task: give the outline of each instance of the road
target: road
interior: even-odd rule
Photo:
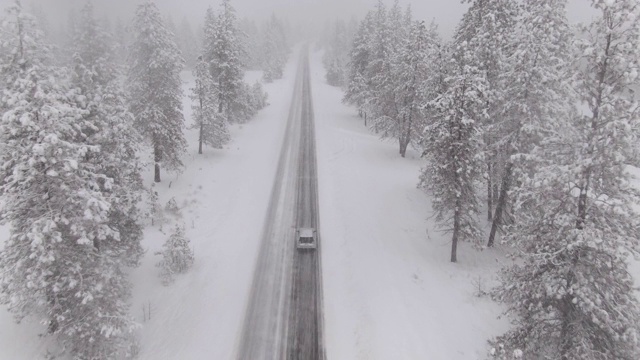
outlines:
[[[268,212],[248,303],[242,332],[238,346],[238,359],[245,360],[275,359],[306,360],[324,359],[322,296],[322,283],[320,257],[321,244],[319,227],[317,177],[314,120],[309,71],[308,47],[301,50],[289,116]],[[309,227],[317,229],[318,249],[300,251],[295,248],[296,228]]]

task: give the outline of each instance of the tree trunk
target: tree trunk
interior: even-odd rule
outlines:
[[[501,186],[500,193],[496,206],[491,229],[488,242],[486,247],[492,247],[495,241],[495,237],[498,229],[502,224],[503,215],[504,209],[506,205],[507,199],[507,194],[509,190],[511,184],[511,180],[513,169],[513,162],[508,162],[505,168]]]
[[[492,221],[493,200],[493,196],[492,189],[493,191],[492,178],[493,178],[491,162],[488,163],[487,182],[487,217],[488,221]]]
[[[500,191],[499,190],[499,182],[497,181],[493,181],[492,204],[493,202],[495,208],[495,205],[498,201]]]
[[[570,328],[570,319],[569,312],[570,300],[567,299],[568,296],[566,296],[562,301],[564,308],[561,315],[562,317],[561,321],[560,338],[561,343],[560,354],[561,360],[569,360],[569,354],[570,356],[572,345],[571,347]]]
[[[460,220],[461,214],[460,208],[461,204],[461,201],[459,197],[456,201],[456,208],[454,214],[454,222],[452,242],[451,255],[450,262],[457,262],[457,250],[458,236],[460,228],[461,218]]]
[[[364,115],[364,122],[366,128],[367,125],[367,114],[365,110]]]
[[[578,216],[576,222],[576,228],[580,230],[584,229],[584,223],[586,219],[586,210],[587,196],[587,192],[581,189],[580,194],[578,200]]]
[[[154,181],[157,183],[161,182],[160,171],[160,166],[157,162],[155,165],[155,172]]]
[[[587,213],[587,209],[588,191],[590,187],[590,181],[591,169],[587,168],[585,177],[586,179],[585,184],[580,187],[580,192],[578,200],[578,211],[576,223],[576,228],[580,230],[584,228],[584,224],[586,220]]]
[[[59,329],[59,324],[56,318],[56,294],[50,286],[45,289],[46,298],[48,305],[48,309],[51,313],[49,315],[49,320],[47,326],[47,334],[55,334]],[[44,277],[48,282],[52,282],[55,277],[59,275],[58,271],[54,271],[54,272]]]
[[[160,172],[160,163],[162,160],[162,153],[160,149],[156,146],[154,148],[155,172],[154,181],[158,183],[161,181]]]
[[[408,145],[409,141],[405,138],[404,140],[402,137],[399,140],[399,147],[400,145],[399,151],[400,155],[404,158],[406,154],[406,152]]]
[[[55,310],[54,313],[50,317],[47,326],[47,333],[50,334],[54,334],[58,332],[59,328],[59,324],[56,318],[55,314]],[[55,301],[55,296],[53,295],[47,295],[49,306],[52,307],[52,308],[56,306]],[[51,293],[53,291],[47,290],[48,293]]]
[[[198,154],[202,154],[204,152],[202,151],[203,145],[203,125],[201,122],[200,126],[199,139],[199,143]]]
[[[565,294],[560,301],[561,308],[559,310],[561,318],[560,339],[561,344],[560,349],[560,355],[562,360],[569,360],[572,348],[572,343],[573,337],[571,333],[571,327],[573,320],[573,310],[572,295]],[[566,288],[571,288],[574,278],[574,277],[571,271],[566,279]],[[571,264],[577,265],[577,259],[575,256]]]

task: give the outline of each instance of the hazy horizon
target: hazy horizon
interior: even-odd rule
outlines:
[[[316,27],[322,26],[326,21],[341,18],[346,20],[352,17],[361,19],[367,11],[373,8],[377,0],[232,0],[232,4],[237,11],[239,18],[262,19],[274,14],[288,18],[294,24],[299,22]],[[452,35],[457,24],[469,5],[458,0],[405,0],[400,2],[403,8],[410,4],[415,18],[429,22],[433,20],[437,23],[443,36],[447,38]],[[198,24],[202,22],[205,10],[210,6],[217,7],[221,1],[203,0],[155,0],[164,15],[169,16],[177,23],[186,17],[192,24]],[[70,9],[79,9],[86,0],[23,0],[24,7],[30,11],[34,6],[42,9],[52,23],[59,24],[67,19]],[[113,20],[117,18],[127,20],[132,17],[135,7],[141,1],[123,0],[93,0],[99,17],[105,16]],[[570,21],[575,22],[588,21],[593,11],[586,0],[569,0],[568,13]],[[0,8],[4,8],[15,0],[0,0]],[[391,5],[394,0],[385,0],[385,4]]]

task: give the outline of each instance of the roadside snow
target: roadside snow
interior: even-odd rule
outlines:
[[[222,150],[205,149],[204,155],[197,155],[197,131],[187,130],[189,149],[185,159],[185,172],[179,175],[163,173],[163,182],[155,187],[162,207],[173,197],[181,210],[178,216],[165,215],[167,220],[160,230],[158,226],[147,226],[143,246],[147,251],[140,267],[134,270],[131,277],[134,286],[131,315],[143,325],[139,332],[140,346],[140,359],[162,360],[167,359],[230,359],[235,349],[243,318],[265,216],[275,175],[290,103],[295,75],[296,61],[291,61],[286,68],[284,79],[265,85],[271,105],[262,110],[246,125],[231,125],[232,142]],[[0,305],[0,360],[14,360],[42,359],[55,340],[37,336],[47,329],[28,317],[19,326],[4,307]],[[183,223],[195,251],[195,264],[189,273],[177,277],[175,282],[167,287],[161,285],[156,264],[160,257],[153,254],[160,249],[176,223]],[[188,97],[194,81],[191,71],[183,73],[185,97],[183,103],[187,124],[191,123],[191,103]],[[248,72],[245,79],[250,85],[261,78],[261,72]],[[0,247],[8,235],[8,226],[0,227]],[[144,177],[146,185],[150,185],[153,178],[150,167]]]
[[[495,251],[478,252],[463,244],[459,248],[459,264],[449,263],[450,237],[434,231],[429,197],[416,188],[419,170],[423,163],[414,151],[405,159],[399,157],[396,142],[383,142],[366,128],[354,109],[341,103],[342,90],[327,85],[319,54],[312,56],[311,72],[317,134],[321,236],[327,359],[476,359],[485,357],[488,339],[505,331],[508,323],[497,319],[502,310],[489,299],[474,296],[474,282],[481,277],[487,290],[502,257]]]
[[[144,325],[140,332],[141,346],[140,359],[231,359],[240,332],[262,231],[285,129],[295,74],[295,61],[291,61],[286,68],[284,79],[265,85],[271,105],[262,110],[246,125],[232,125],[232,142],[222,150],[205,149],[204,155],[197,155],[197,131],[188,131],[188,139],[190,146],[185,172],[177,176],[166,177],[157,189],[163,205],[173,196],[181,208],[182,218],[173,218],[171,222],[183,222],[195,251],[195,266],[185,276],[178,276],[176,282],[167,287],[162,286],[158,277],[158,269],[153,265],[159,260],[153,253],[159,250],[172,229],[171,223],[163,226],[164,233],[157,228],[148,228],[145,234],[144,246],[148,249],[143,265],[133,273],[134,291],[133,315]],[[190,73],[183,73],[186,91],[193,86],[193,79]],[[184,112],[187,119],[191,119],[191,103],[185,97]],[[261,77],[260,73],[249,73],[246,80],[251,84]],[[151,309],[151,318],[144,321],[143,309]],[[144,178],[152,180],[151,173]]]

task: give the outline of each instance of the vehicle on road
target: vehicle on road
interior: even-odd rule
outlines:
[[[316,249],[317,245],[316,238],[316,230],[312,228],[300,228],[297,230],[296,243],[296,247],[298,250],[309,249]]]

